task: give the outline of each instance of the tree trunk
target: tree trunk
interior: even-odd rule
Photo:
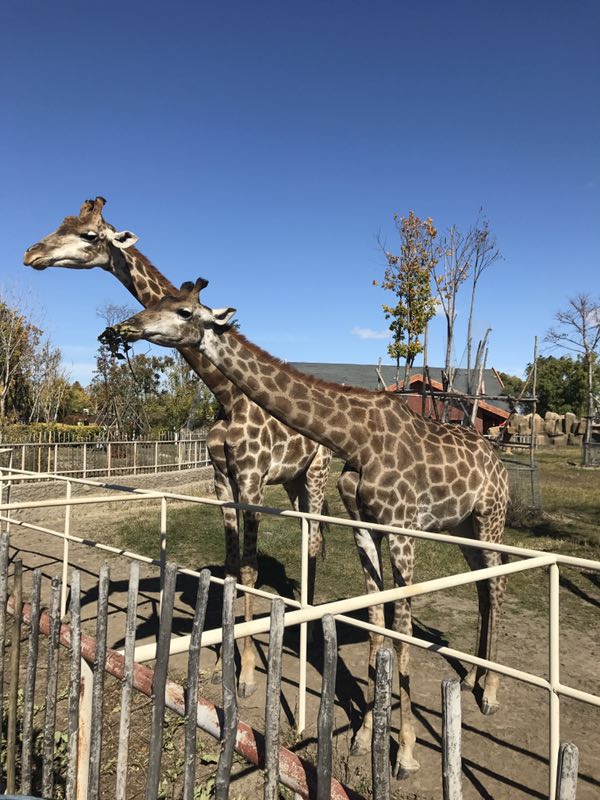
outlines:
[[[470,307],[467,332],[467,392],[470,394],[474,393],[472,382],[472,374],[471,370],[472,366],[472,327],[475,302],[476,284],[476,278],[473,279],[472,287]]]

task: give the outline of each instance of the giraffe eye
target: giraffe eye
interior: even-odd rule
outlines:
[[[80,234],[80,238],[84,239],[86,241],[93,242],[97,240],[98,239],[98,235],[97,233],[92,231],[88,231]]]
[[[189,320],[192,316],[192,312],[188,309],[182,308],[178,308],[176,314],[181,318],[185,320]]]

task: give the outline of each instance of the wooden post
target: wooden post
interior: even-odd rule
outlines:
[[[82,657],[81,662],[81,686],[79,706],[78,757],[77,776],[77,791],[76,796],[77,800],[88,800],[88,794],[91,742],[92,719],[93,713],[93,672],[87,661]]]
[[[537,412],[537,402],[536,398],[537,380],[538,340],[536,335],[534,342],[534,357],[533,366],[532,389],[532,394],[533,400],[532,404],[531,419],[530,456],[530,468],[531,496],[532,506],[536,507],[539,503],[539,498],[537,497],[535,477],[535,454],[536,444],[535,421],[535,416]]]
[[[87,442],[83,442],[83,456],[82,473],[82,477],[85,479],[87,475]]]
[[[107,620],[110,572],[108,565],[104,563],[100,570],[98,591],[96,642],[96,655],[94,663],[94,669],[92,693],[92,712],[88,793],[89,800],[97,800],[100,796],[100,781],[103,717],[102,712],[102,703],[104,690],[105,667],[107,648]]]
[[[165,710],[165,690],[169,658],[169,648],[171,636],[174,602],[177,574],[177,565],[173,562],[168,562],[165,566],[160,616],[159,633],[156,656],[156,662],[152,686],[152,719],[149,752],[149,764],[145,798],[149,800],[157,800],[159,786],[163,736],[163,730]]]
[[[70,624],[71,637],[70,642],[70,661],[68,707],[68,757],[66,787],[66,800],[76,800],[78,764],[79,712],[81,673],[81,626],[80,611],[81,607],[80,574],[78,570],[73,570],[71,577]]]
[[[3,693],[4,685],[4,658],[6,639],[6,610],[8,591],[8,562],[9,536],[5,532],[0,535],[0,718],[3,718],[4,710],[4,697]],[[0,783],[2,776],[2,765],[3,759],[0,758]],[[2,739],[0,736],[0,749],[2,746]]]
[[[197,721],[197,706],[201,645],[201,639],[204,626],[210,586],[210,570],[204,569],[200,574],[197,592],[194,618],[191,632],[188,665],[187,703],[185,721],[184,779],[183,794],[182,800],[194,800]]]
[[[217,767],[215,782],[215,800],[227,800],[229,793],[230,776],[237,728],[237,719],[238,713],[235,674],[235,648],[233,631],[235,619],[234,610],[234,603],[236,595],[236,578],[230,576],[225,579],[223,601],[223,616],[222,623],[223,631],[222,654],[223,719],[221,752]]]
[[[576,796],[578,772],[578,758],[579,754],[578,749],[573,743],[563,743],[560,748],[559,755],[558,766],[556,800],[576,800]]]
[[[421,416],[425,417],[426,409],[427,383],[427,373],[428,351],[428,329],[429,323],[427,322],[424,329],[423,350],[423,371],[422,380],[421,403]]]
[[[390,725],[393,657],[390,649],[385,647],[380,649],[377,655],[376,668],[375,692],[373,712],[372,747],[371,754],[373,800],[389,800],[390,794]]]
[[[264,800],[277,800],[278,794],[279,768],[279,751],[281,675],[282,671],[282,646],[283,642],[285,603],[281,598],[274,598],[271,605],[271,621],[269,643],[267,683],[265,711],[265,769]]]
[[[48,664],[46,680],[45,707],[45,713],[43,737],[42,791],[43,797],[52,797],[54,785],[53,763],[55,744],[56,707],[57,697],[59,653],[59,637],[61,621],[60,616],[60,602],[61,580],[55,576],[52,580],[51,627],[48,648]]]
[[[116,783],[115,796],[116,800],[126,800],[126,790],[129,738],[130,713],[133,673],[136,621],[139,581],[139,562],[133,560],[130,564],[124,657],[124,668],[122,684],[118,758],[116,772]]]
[[[17,707],[19,683],[19,676],[22,605],[22,575],[23,565],[21,559],[16,559],[14,563],[13,593],[14,599],[14,612],[11,642],[9,699],[6,747],[6,794],[12,794],[16,792],[16,760],[17,738]]]
[[[443,796],[444,800],[462,800],[461,759],[461,693],[459,681],[455,679],[444,679],[442,683],[442,768]]]
[[[322,620],[324,643],[323,677],[321,692],[321,698],[318,716],[317,774],[317,800],[328,800],[331,796],[332,762],[332,744],[335,702],[335,681],[337,665],[337,640],[335,619],[328,613]]]
[[[31,794],[33,727],[33,721],[39,645],[39,634],[41,583],[41,568],[36,568],[33,573],[32,580],[31,607],[31,616],[28,654],[24,690],[21,767],[21,794],[26,795]]]

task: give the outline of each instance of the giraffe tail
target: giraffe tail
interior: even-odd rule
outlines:
[[[326,543],[325,534],[330,531],[329,524],[325,522],[320,522],[319,525],[321,533],[322,540],[321,549],[321,554],[323,562],[326,558]],[[324,498],[322,506],[320,513],[325,516],[330,516],[330,510],[328,502],[326,498]]]

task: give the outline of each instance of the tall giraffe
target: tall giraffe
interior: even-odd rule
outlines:
[[[255,404],[203,355],[195,349],[180,348],[181,354],[214,394],[222,408],[221,418],[210,429],[207,444],[214,470],[216,494],[219,500],[262,505],[266,485],[282,484],[294,508],[315,513],[322,512],[331,456],[329,451],[283,425]],[[26,251],[23,263],[38,270],[53,266],[80,269],[99,267],[113,274],[144,307],[154,304],[163,296],[176,289],[134,246],[139,237],[129,231],[118,231],[103,219],[104,197],[83,202],[79,215],[66,217],[58,228]],[[257,579],[257,539],[260,515],[252,511],[243,512],[244,541],[241,562],[237,510],[222,507],[226,545],[225,572],[238,576],[243,585],[254,587]],[[238,690],[241,696],[250,696],[255,689],[255,650],[249,636],[242,643],[242,662]],[[309,603],[313,600],[316,559],[322,548],[322,533],[319,524],[311,523],[309,527]],[[251,620],[253,615],[253,596],[245,592],[245,620]]]
[[[197,348],[254,401],[279,420],[330,449],[347,463],[338,485],[347,509],[353,518],[407,529],[447,530],[487,542],[498,542],[502,539],[508,498],[507,472],[487,442],[475,431],[421,418],[395,395],[326,383],[299,372],[255,346],[228,325],[236,309],[211,309],[200,303],[199,292],[207,283],[201,278],[194,284],[184,284],[179,292],[117,326],[117,332],[132,340],[143,338],[160,345]],[[416,738],[411,713],[409,675],[409,645],[395,641],[398,658],[401,716],[396,774],[403,777],[420,768],[413,754]],[[496,660],[497,620],[505,589],[504,576],[477,583],[480,616],[477,649],[479,657]],[[381,534],[358,529],[356,537],[369,592],[382,590]],[[406,585],[412,581],[414,562],[414,540],[401,533],[388,535],[395,585]],[[368,709],[355,742],[358,753],[369,746],[372,726],[373,677],[376,655],[384,637],[370,635]],[[462,551],[471,569],[500,564],[500,553],[465,547]],[[486,672],[481,710],[488,715],[497,710],[498,674]],[[405,599],[395,602],[393,630],[406,634],[412,634],[410,604]],[[368,609],[371,623],[384,627],[383,606]],[[464,681],[472,689],[480,675],[475,667]]]

